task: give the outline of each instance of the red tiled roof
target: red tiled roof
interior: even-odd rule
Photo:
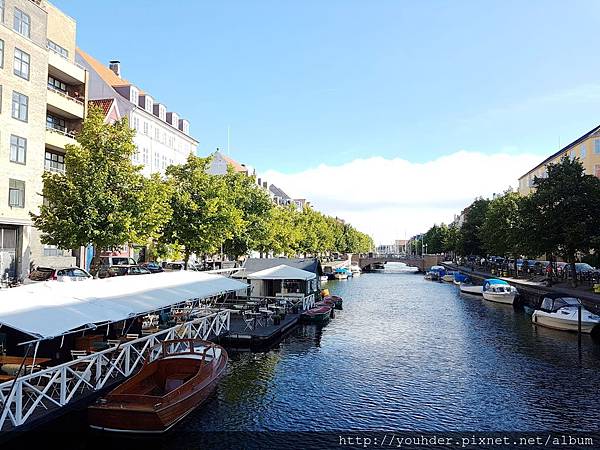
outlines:
[[[96,106],[100,108],[101,108],[104,113],[105,116],[107,116],[115,100],[114,98],[107,98],[109,99],[90,100],[89,102],[90,106]]]
[[[233,169],[237,172],[243,172],[247,173],[248,172],[248,168],[229,157],[221,153],[221,155],[226,162],[233,167]]]

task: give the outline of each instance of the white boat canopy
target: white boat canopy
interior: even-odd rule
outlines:
[[[146,313],[162,309],[188,300],[211,297],[247,288],[247,284],[220,275],[191,271],[178,271],[145,275],[127,276],[72,282],[63,282],[53,281],[28,285],[0,291],[0,325],[6,326],[38,338],[50,338],[60,336],[80,327],[119,321]]]
[[[259,271],[248,275],[247,279],[264,280],[311,280],[316,278],[316,274],[312,272],[288,266],[283,264],[277,266]]]

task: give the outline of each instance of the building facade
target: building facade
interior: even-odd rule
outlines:
[[[132,162],[142,166],[142,171],[146,176],[156,172],[163,174],[169,165],[185,163],[190,154],[195,154],[199,142],[190,135],[190,123],[175,112],[169,111],[165,104],[160,103],[152,96],[121,76],[121,62],[114,60],[105,65],[80,49],[76,50],[76,61],[89,71],[89,97],[91,103],[101,107],[104,111],[108,121],[118,119],[127,118],[131,127],[137,131],[134,140],[138,152],[132,157]]]
[[[585,169],[586,173],[600,178],[600,126],[598,126],[553,154],[519,178],[519,186],[518,190],[520,194],[525,195],[529,194],[532,190],[534,180],[536,176],[540,178],[547,176],[547,165],[559,162],[565,155],[571,158],[579,158]]]
[[[87,76],[86,71],[74,63],[76,22],[46,1],[18,0],[0,0],[0,200],[0,234],[0,277],[21,278],[27,276],[31,267],[42,265],[72,265],[75,261],[71,251],[64,251],[41,243],[40,234],[32,225],[30,212],[37,213],[42,202],[42,175],[45,170],[64,170],[64,151],[66,144],[75,143],[73,133],[78,130],[85,115]]]

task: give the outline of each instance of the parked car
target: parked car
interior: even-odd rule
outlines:
[[[104,256],[100,258],[101,262],[101,266],[98,273],[98,278],[104,278],[110,276],[114,276],[108,273],[110,267],[115,266],[130,266],[137,265],[137,263],[134,259],[130,257],[116,256]]]
[[[597,272],[597,269],[590,265],[586,263],[575,263],[575,268],[577,273]]]
[[[169,262],[164,266],[164,270],[167,271],[177,271],[184,270],[185,265],[184,262]]]
[[[113,265],[108,270],[108,276],[110,277],[130,275],[139,275],[150,274],[151,271],[139,265]]]
[[[162,266],[159,263],[155,262],[149,262],[141,264],[141,268],[142,267],[148,270],[152,273],[156,273],[163,272],[164,270]]]
[[[80,281],[90,279],[93,277],[86,271],[77,267],[60,268],[38,267],[30,273],[28,277],[23,280],[23,284],[31,284],[46,281]]]

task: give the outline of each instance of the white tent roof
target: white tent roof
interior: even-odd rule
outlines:
[[[77,328],[96,323],[114,322],[173,305],[191,299],[208,297],[247,288],[246,284],[220,275],[189,271],[179,271],[144,275],[128,276],[72,282],[61,282],[53,281],[28,285],[0,291],[0,324],[10,327],[36,337],[43,338],[55,337]]]
[[[292,280],[310,280],[316,278],[316,275],[312,272],[288,266],[283,264],[277,266],[259,271],[248,275],[247,279],[274,280],[283,280],[287,279]]]

